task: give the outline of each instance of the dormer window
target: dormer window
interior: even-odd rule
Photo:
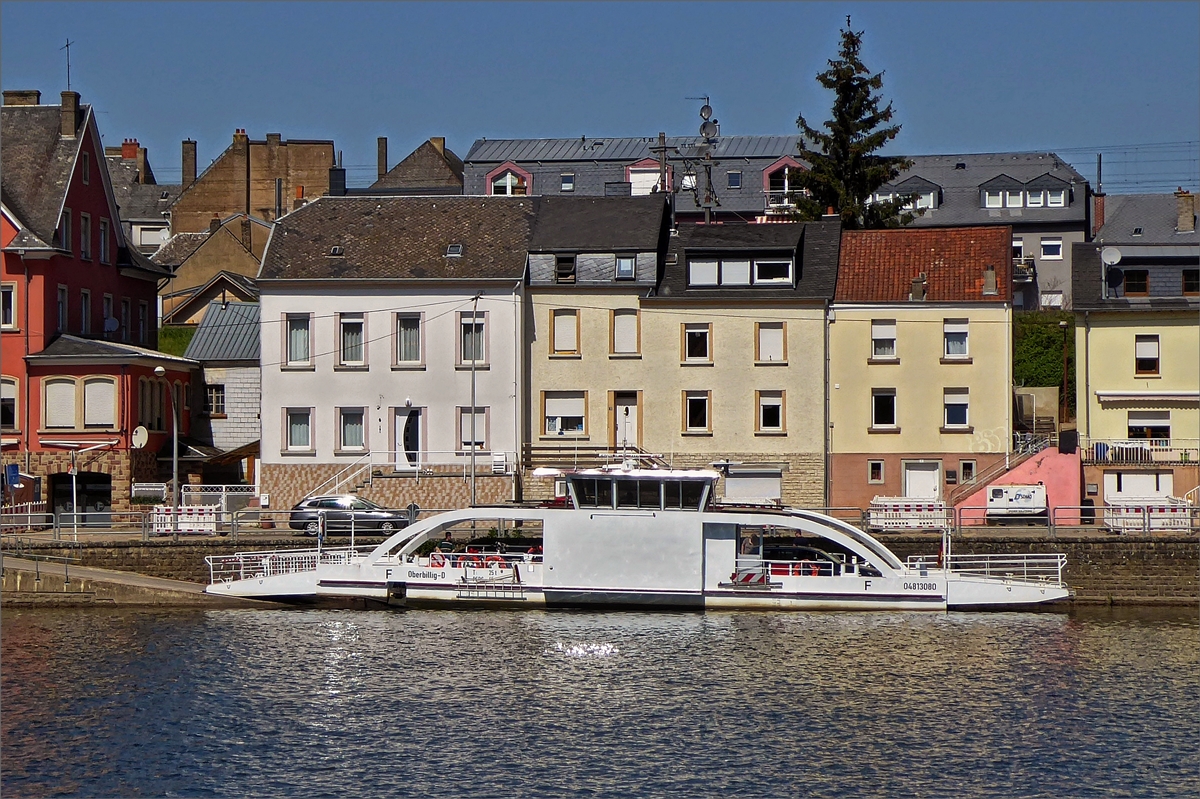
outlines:
[[[503,196],[524,196],[528,194],[528,186],[526,178],[510,170],[502,173],[491,181],[492,195]]]
[[[1059,190],[1053,190],[1048,192],[1048,207],[1066,207],[1066,189],[1061,189]]]
[[[983,203],[985,208],[999,208],[1003,207],[1003,191],[997,191],[987,190],[983,192]]]
[[[1143,236],[1143,227],[1139,227],[1134,228],[1132,235],[1135,236]]]
[[[1013,208],[1021,208],[1023,205],[1023,192],[1019,190],[1015,191],[1010,190],[1005,192],[1006,197],[1005,202],[1006,207]]]
[[[615,278],[619,280],[631,280],[635,278],[636,260],[634,256],[617,256],[616,261]]]
[[[556,255],[555,272],[555,277],[556,283],[565,284],[572,284],[576,282],[576,260],[574,255]]]
[[[754,284],[771,283],[791,283],[791,261],[777,260],[759,260],[754,263]]]
[[[688,287],[740,286],[789,284],[793,283],[793,262],[789,259],[777,258],[752,259],[735,257],[723,259],[704,259],[688,260]]]
[[[560,175],[560,191],[564,193],[574,192],[575,188],[575,173],[564,173]]]
[[[463,246],[461,243],[449,244],[445,254],[448,257],[461,257],[463,253]]]
[[[1026,192],[1026,206],[1032,208],[1039,208],[1044,206],[1045,198],[1045,192],[1038,190],[1031,190]]]

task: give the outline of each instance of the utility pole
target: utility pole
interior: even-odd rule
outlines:
[[[477,392],[476,367],[483,344],[483,331],[478,323],[477,308],[482,291],[477,291],[473,299],[471,338],[472,343],[471,364],[471,454],[470,489],[470,498],[472,508],[476,503],[476,462],[477,440],[476,428],[477,420]]]

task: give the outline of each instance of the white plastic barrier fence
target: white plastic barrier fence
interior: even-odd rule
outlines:
[[[152,516],[152,533],[157,534],[171,534],[175,532],[186,533],[206,533],[215,534],[217,530],[219,507],[215,506],[183,506],[179,508],[177,526],[172,521],[173,509],[167,506],[155,506]]]
[[[941,501],[923,501],[900,497],[877,497],[873,499],[867,512],[868,528],[881,530],[918,529],[931,530],[943,530],[953,527],[953,512]]]
[[[1104,523],[1110,530],[1120,533],[1133,533],[1157,531],[1189,531],[1192,526],[1193,508],[1187,504],[1173,498],[1169,498],[1152,503],[1110,503],[1104,510]]]

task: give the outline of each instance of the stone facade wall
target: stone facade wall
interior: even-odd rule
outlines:
[[[370,485],[346,486],[335,492],[331,485],[320,493],[353,493],[390,508],[404,508],[415,501],[422,509],[458,509],[470,506],[470,477],[459,470],[452,473],[438,472],[416,476],[383,474],[373,477]],[[269,509],[273,511],[287,511],[346,466],[340,464],[260,464],[260,491],[269,496]],[[476,477],[476,504],[501,504],[513,499],[514,476],[497,476],[479,471]]]
[[[238,448],[259,439],[261,434],[259,415],[260,411],[261,389],[260,380],[261,370],[256,366],[248,368],[244,367],[228,368],[205,367],[204,372],[204,386],[223,385],[225,389],[225,418],[209,418],[213,445],[226,451]]]
[[[77,465],[80,472],[90,472],[110,475],[112,479],[111,511],[122,512],[130,510],[131,487],[134,482],[160,482],[159,466],[156,454],[149,449],[116,451],[99,450],[80,454],[77,458]],[[70,451],[53,452],[4,453],[3,464],[17,463],[24,473],[42,479],[42,495],[33,501],[50,501],[50,479],[53,475],[68,474],[72,464]]]

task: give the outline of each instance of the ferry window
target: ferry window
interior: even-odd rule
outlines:
[[[638,482],[639,494],[639,507],[644,508],[658,509],[661,505],[660,492],[660,482],[656,480],[641,480]]]
[[[636,480],[627,480],[616,480],[617,506],[623,508],[634,508],[638,507],[638,484]]]
[[[701,502],[703,498],[705,483],[701,481],[686,481],[681,483],[682,499],[682,505],[685,509],[694,510],[699,510],[701,507]]]
[[[682,507],[681,482],[675,481],[670,481],[663,484],[664,503],[662,507],[670,509],[678,509]]]
[[[596,504],[596,481],[589,479],[581,479],[574,482],[576,493],[580,506],[594,507]]]
[[[612,481],[607,479],[596,480],[596,503],[597,507],[604,507],[611,508],[613,505],[613,490]]]

